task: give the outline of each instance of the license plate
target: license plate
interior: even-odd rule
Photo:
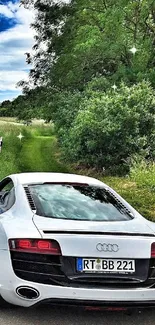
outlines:
[[[134,273],[135,271],[135,260],[114,259],[96,259],[78,258],[77,261],[77,271],[88,273],[92,272],[95,273]]]

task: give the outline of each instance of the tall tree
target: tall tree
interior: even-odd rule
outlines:
[[[34,46],[36,53],[32,59],[34,66],[30,73],[30,77],[36,85],[46,83],[59,89],[76,89],[83,90],[84,85],[94,77],[100,76],[104,76],[112,81],[118,82],[123,80],[132,84],[145,78],[149,78],[155,87],[155,74],[154,70],[155,58],[155,2],[152,0],[120,0],[116,1],[112,0],[72,0],[67,3],[62,1],[32,0],[21,0],[24,5],[32,5],[36,11],[36,18],[33,27],[36,31],[36,43]],[[134,48],[138,50],[134,54]]]

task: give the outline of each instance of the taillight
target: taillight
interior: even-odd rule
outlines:
[[[151,248],[151,258],[155,258],[155,243],[152,243]]]
[[[57,241],[53,240],[31,239],[10,239],[9,242],[9,246],[11,251],[17,251],[31,253],[49,254],[56,255],[61,255],[61,250],[59,245]]]

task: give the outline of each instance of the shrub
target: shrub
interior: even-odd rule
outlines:
[[[121,169],[121,173],[128,172],[133,155],[137,154],[145,158],[155,158],[155,102],[154,91],[148,82],[144,81],[131,87],[121,84],[120,88],[116,91],[109,89],[105,92],[98,91],[90,93],[81,102],[80,108],[70,128],[62,130],[62,145],[65,156],[70,158],[73,161],[77,161],[98,169],[105,168],[112,172],[116,172]]]

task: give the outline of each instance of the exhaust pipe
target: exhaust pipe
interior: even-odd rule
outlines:
[[[37,299],[40,295],[39,291],[38,290],[31,287],[21,286],[17,288],[16,291],[17,295],[25,299],[33,300]]]

